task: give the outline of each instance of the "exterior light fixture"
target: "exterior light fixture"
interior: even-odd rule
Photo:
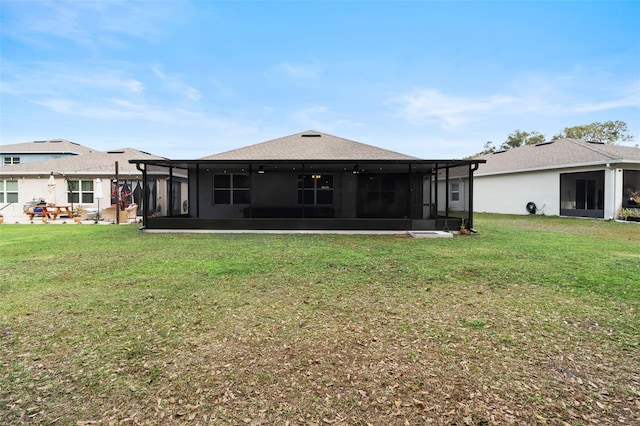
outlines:
[[[357,174],[359,173],[359,169],[358,164],[355,164],[353,170],[353,174]]]
[[[259,174],[263,174],[265,173],[264,166],[259,166],[258,172]]]

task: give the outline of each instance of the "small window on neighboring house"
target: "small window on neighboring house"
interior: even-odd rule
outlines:
[[[0,203],[18,203],[18,181],[14,180],[0,180]]]
[[[460,184],[457,182],[452,182],[451,185],[451,201],[459,201],[460,199]]]
[[[232,205],[241,204],[250,204],[250,180],[248,174],[215,174],[213,186],[214,191],[213,204],[228,204]]]
[[[94,190],[93,186],[94,184],[93,180],[69,180],[68,183],[68,195],[67,199],[69,203],[83,203],[92,204],[94,201]]]
[[[5,165],[21,164],[20,163],[20,157],[16,156],[5,156],[3,159],[4,166]]]

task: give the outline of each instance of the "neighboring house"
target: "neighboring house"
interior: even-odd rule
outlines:
[[[165,215],[143,215],[145,229],[253,229],[410,230],[428,230],[457,229],[462,219],[472,225],[472,185],[464,192],[449,193],[449,173],[462,176],[472,183],[473,174],[481,160],[425,160],[311,130],[195,160],[176,160],[136,159],[131,161],[142,167],[146,174],[153,168],[164,167],[172,177],[180,172],[188,174],[188,200],[182,208],[167,211]]]
[[[640,190],[640,148],[591,142],[573,139],[558,139],[553,141],[513,148],[478,157],[486,161],[475,174],[474,199],[475,212],[487,212],[513,214],[527,214],[534,210],[539,214],[614,219],[622,207],[636,207],[629,194]]]
[[[6,145],[0,145],[0,167],[4,166],[22,164],[30,162],[46,160],[51,159],[93,153],[95,150],[73,142],[63,139],[51,139],[53,140],[38,141]]]
[[[107,207],[115,203],[116,195],[127,204],[134,203],[140,205],[152,212],[162,208],[162,204],[166,198],[166,173],[149,173],[148,187],[152,198],[145,203],[142,197],[142,172],[128,161],[132,159],[149,159],[160,160],[160,157],[130,148],[104,152],[92,150],[88,153],[14,165],[8,165],[0,168],[0,213],[15,218],[24,218],[24,206],[36,200],[43,200],[50,204],[80,206],[88,208]],[[100,178],[100,191],[104,195],[100,201],[95,197],[98,182]],[[50,193],[48,185],[50,176],[54,178],[55,190]],[[116,161],[118,166],[116,182]]]

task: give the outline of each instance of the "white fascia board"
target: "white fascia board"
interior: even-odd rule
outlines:
[[[483,174],[478,171],[474,173],[474,177],[478,177],[499,175],[514,174],[532,172],[541,171],[545,171],[561,169],[568,169],[588,167],[599,166],[606,167],[607,164],[615,164],[620,163],[625,161],[623,160],[613,160],[609,161],[601,161],[585,163],[581,163],[567,164],[551,166],[544,166],[533,168],[519,169],[488,173]],[[637,161],[634,161],[630,163],[637,163]]]

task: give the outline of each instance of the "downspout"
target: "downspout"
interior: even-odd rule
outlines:
[[[143,187],[143,202],[141,206],[142,208],[143,225],[138,229],[142,230],[145,229],[147,222],[147,214],[148,208],[146,204],[148,203],[148,196],[147,173],[147,168],[145,163],[144,168],[140,168],[140,163],[136,163],[136,169],[142,173]]]

